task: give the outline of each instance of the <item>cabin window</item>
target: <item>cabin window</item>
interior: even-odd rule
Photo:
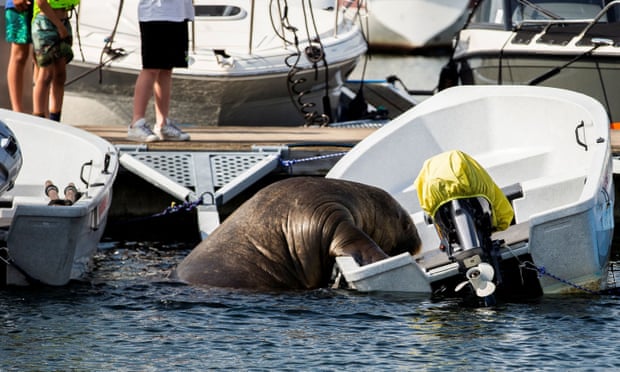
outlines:
[[[603,0],[569,0],[561,1],[535,0],[525,1],[513,0],[512,24],[516,24],[520,22],[532,20],[583,20],[595,18],[605,5]],[[600,21],[607,21],[601,17]]]
[[[504,25],[505,11],[504,0],[488,0],[482,2],[478,7],[473,15],[472,20],[472,24]]]
[[[471,26],[476,28],[485,27],[495,28],[498,27],[505,27],[509,29],[516,25],[525,21],[568,20],[594,19],[606,4],[604,0],[565,0],[561,1],[555,0],[483,0],[478,6],[472,17]],[[607,22],[608,17],[604,15],[598,22]],[[620,12],[620,9],[616,10],[611,11]]]
[[[195,16],[198,17],[242,17],[245,13],[240,7],[227,5],[195,5]]]

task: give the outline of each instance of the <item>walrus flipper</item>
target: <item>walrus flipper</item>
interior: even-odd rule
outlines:
[[[335,232],[329,251],[330,256],[334,257],[341,256],[352,256],[358,264],[363,265],[369,264],[389,257],[367,234],[356,226],[349,222],[341,222]]]

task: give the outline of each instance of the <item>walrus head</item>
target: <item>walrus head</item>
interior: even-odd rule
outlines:
[[[409,213],[394,200],[393,205],[386,205],[386,208],[381,208],[377,217],[382,219],[383,222],[378,221],[374,228],[369,228],[370,236],[382,249],[388,256],[395,256],[407,252],[413,255],[419,253],[421,246],[421,241],[416,227]]]
[[[332,256],[347,255],[352,255],[361,266],[392,256],[407,252],[413,255],[419,253],[421,246],[421,241],[414,223],[408,212],[387,192],[379,188],[348,181],[341,181],[338,185],[347,196],[339,199],[342,204],[346,206],[345,210],[350,214],[350,218],[342,218],[335,231],[340,232],[332,235],[334,239],[330,252]],[[332,185],[332,190],[336,190],[336,185]]]

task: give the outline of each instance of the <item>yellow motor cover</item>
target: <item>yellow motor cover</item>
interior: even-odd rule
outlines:
[[[433,217],[440,206],[452,200],[456,199],[482,196],[488,200],[492,207],[492,224],[498,230],[505,230],[510,224],[514,216],[514,212],[510,203],[504,194],[483,167],[472,157],[459,150],[453,150],[436,155],[426,160],[414,184],[417,190],[419,202],[424,211]]]

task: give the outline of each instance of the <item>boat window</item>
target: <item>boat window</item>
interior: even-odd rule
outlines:
[[[512,24],[517,24],[524,21],[537,20],[582,20],[595,18],[605,5],[603,0],[566,0],[562,1],[534,0],[513,0]],[[605,23],[606,19],[604,17],[599,20]]]
[[[200,17],[234,17],[242,15],[242,9],[236,6],[224,5],[195,5],[195,16]]]
[[[488,0],[480,3],[472,16],[471,24],[484,25],[482,24],[493,25],[503,25],[504,23],[505,13],[504,0]]]

